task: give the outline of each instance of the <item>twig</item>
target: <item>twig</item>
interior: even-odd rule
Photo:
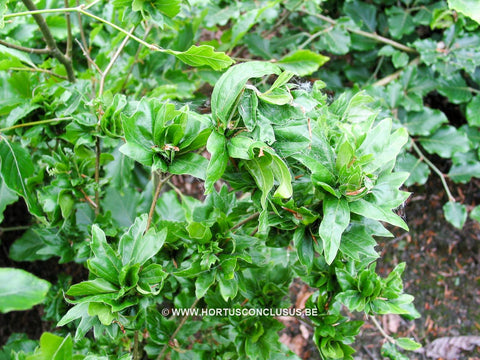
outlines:
[[[82,21],[82,17],[80,13],[77,13],[77,17],[79,25],[80,33],[81,40],[83,45],[83,49],[82,50],[84,54],[88,51],[88,57],[90,57],[90,52],[83,27]],[[76,0],[77,7],[80,6],[79,0]],[[90,62],[87,61],[87,67],[90,68]]]
[[[79,188],[80,192],[84,195],[84,197],[89,204],[95,209],[97,209],[97,205],[86,193],[82,188]]]
[[[143,44],[139,44],[132,64],[129,69],[126,76],[121,88],[120,92],[123,92],[128,83],[128,80],[132,72],[135,65],[138,61],[138,59],[140,55]],[[144,37],[143,35],[143,40],[147,40],[146,39],[152,28],[152,25],[148,25],[150,26],[146,27]]]
[[[396,343],[395,339],[386,333],[382,327],[375,318],[374,316],[370,315],[368,317],[380,332],[383,337],[388,341],[394,344]]]
[[[65,55],[68,59],[72,59],[72,29],[71,22],[70,13],[65,13],[65,14],[67,29],[67,41]],[[64,0],[65,7],[69,6],[68,0]]]
[[[258,212],[256,212],[245,219],[239,222],[233,226],[230,230],[231,231],[236,229],[242,226],[250,221],[259,217],[260,213]]]
[[[93,65],[96,70],[101,74],[103,73],[101,69],[98,66],[93,59],[92,60],[89,53],[77,39],[75,39],[77,43],[81,49],[83,54],[86,58],[87,59],[87,63]]]
[[[178,333],[184,325],[187,320],[189,316],[189,314],[195,307],[200,299],[196,299],[193,303],[190,308],[190,312],[185,315],[182,319],[179,325],[169,339],[168,343],[164,345],[160,353],[156,359],[157,360],[161,360],[164,358],[165,354],[170,342],[173,341]]]
[[[160,192],[163,186],[173,175],[174,174],[169,174],[169,175],[159,181],[157,185],[155,193],[153,198],[148,217],[147,224],[145,232],[150,228],[153,217]]]
[[[305,47],[316,38],[320,36],[325,33],[330,32],[332,29],[333,31],[333,26],[330,26],[330,27],[323,29],[314,34],[310,35],[307,40],[298,46],[298,49],[302,49]]]
[[[451,193],[445,179],[445,174],[442,173],[422,152],[415,142],[414,139],[411,139],[411,143],[413,148],[420,158],[420,160],[424,161],[440,178],[443,186],[446,192],[448,199],[451,203],[456,201],[452,194]]]
[[[0,40],[0,45],[17,50],[24,52],[35,54],[50,54],[53,52],[48,48],[40,49],[24,47],[22,46],[9,43],[2,40]]]
[[[100,181],[100,163],[101,151],[100,136],[96,136],[95,147],[96,156],[95,161],[95,181],[96,185],[95,190],[95,205],[96,203],[95,211],[95,215],[98,216],[100,212],[100,197],[99,193]]]
[[[418,54],[417,50],[414,49],[392,40],[384,37],[375,33],[371,33],[364,31],[347,27],[345,27],[346,30],[352,33],[378,41],[392,46],[400,50],[414,54]],[[318,18],[333,25],[337,25],[337,21],[334,20],[326,16],[320,14],[312,13],[308,13],[308,14]]]
[[[63,80],[67,80],[69,79],[65,76],[57,74],[52,71],[47,69],[37,68],[31,68],[27,67],[23,68],[17,67],[11,67],[7,69],[9,70],[16,71],[36,72],[44,73]]]
[[[36,121],[25,123],[19,124],[4,128],[0,129],[0,132],[6,132],[17,128],[33,126],[37,125],[50,123],[55,122],[71,120],[74,119],[71,117],[64,117],[60,118],[57,118],[45,120]]]
[[[383,78],[372,84],[372,86],[384,86],[386,85],[392,81],[396,80],[404,71],[404,69],[401,69]],[[414,59],[406,66],[418,65],[420,61],[420,57],[418,57]]]
[[[43,17],[40,13],[32,13],[38,10],[32,0],[22,0],[25,5],[30,11],[35,21],[39,27],[43,35],[48,48],[52,51],[51,54],[64,66],[67,73],[68,80],[71,82],[75,82],[76,78],[75,77],[74,71],[71,59],[67,58],[59,49],[55,40],[48,26]]]
[[[30,228],[32,226],[30,225],[23,225],[23,226],[5,227],[0,227],[0,233],[8,232],[11,231],[15,231],[26,230]]]
[[[106,68],[103,72],[100,81],[99,93],[99,97],[101,97],[104,91],[104,87],[106,78],[108,74],[111,70],[112,69],[114,64],[120,55],[127,43],[130,39],[127,35],[124,39],[115,53]],[[131,35],[134,31],[136,27],[137,26],[134,26],[129,33]]]

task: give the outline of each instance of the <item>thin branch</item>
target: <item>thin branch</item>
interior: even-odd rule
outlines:
[[[80,192],[84,195],[85,200],[95,209],[97,208],[97,204],[90,198],[82,188],[79,188]]]
[[[298,49],[302,49],[304,48],[311,42],[315,39],[323,34],[331,31],[332,29],[333,31],[333,26],[331,26],[329,27],[309,36],[307,40],[298,46]]]
[[[397,79],[403,73],[404,69],[401,69],[379,80],[372,84],[372,86],[384,86]],[[418,57],[414,59],[406,66],[418,65],[420,61],[420,57]]]
[[[45,73],[63,80],[67,80],[69,79],[65,76],[57,74],[52,71],[47,69],[37,68],[31,68],[27,67],[23,68],[17,67],[12,67],[7,70],[17,71],[36,72]]]
[[[77,39],[75,39],[77,43],[82,51],[83,54],[86,58],[87,59],[87,63],[93,65],[97,71],[101,74],[103,73],[101,69],[98,66],[93,59],[92,60],[88,51],[87,51]]]
[[[260,213],[258,212],[256,212],[245,219],[239,222],[233,226],[230,230],[230,231],[234,230],[255,219],[259,217]]]
[[[24,47],[22,46],[9,43],[2,40],[0,40],[0,45],[17,50],[24,52],[35,54],[52,54],[52,51],[48,48],[40,49]]]
[[[115,53],[106,68],[103,72],[101,77],[99,91],[99,97],[101,97],[103,93],[104,89],[105,81],[108,74],[111,70],[112,69],[114,64],[120,55],[126,45],[130,39],[127,35],[124,39]],[[131,35],[134,31],[136,27],[137,26],[134,26],[129,33]]]
[[[5,227],[0,227],[0,233],[8,232],[11,231],[15,231],[26,230],[30,228],[32,226],[30,225],[23,225],[23,226]]]
[[[67,41],[65,55],[68,59],[72,59],[72,45],[73,47],[72,38],[72,30],[70,13],[68,11],[65,15],[67,27]],[[68,0],[64,0],[65,7],[69,6]]]
[[[169,174],[158,182],[152,202],[149,212],[148,217],[147,224],[145,232],[150,228],[153,217],[160,192],[163,186],[173,175],[174,174]]]
[[[126,76],[121,88],[120,92],[123,92],[128,83],[128,80],[132,72],[135,65],[138,61],[139,55],[140,57],[141,50],[143,46],[142,44],[139,44],[132,64],[129,69]],[[143,40],[145,41],[152,28],[152,24],[145,28],[145,35],[144,33]]]
[[[99,193],[100,181],[100,159],[101,155],[100,136],[96,136],[95,149],[96,154],[95,167],[95,181],[96,185],[95,192],[95,215],[98,216],[100,212],[100,197]]]
[[[190,312],[185,315],[182,319],[179,325],[169,339],[169,341],[165,344],[160,353],[156,359],[157,360],[162,360],[166,354],[165,353],[169,345],[169,343],[173,341],[179,332],[186,322],[190,315],[189,315],[195,307],[199,301],[201,299],[196,299],[193,303],[190,308]]]
[[[386,333],[382,327],[375,318],[374,316],[370,315],[369,318],[376,327],[380,332],[385,339],[390,342],[394,344],[396,343],[395,339]]]
[[[443,186],[446,192],[448,199],[451,203],[456,201],[452,194],[451,193],[447,184],[445,178],[446,175],[441,172],[422,152],[415,142],[414,139],[411,139],[411,143],[413,148],[420,158],[420,160],[424,161],[440,178]]]
[[[346,30],[352,33],[365,37],[390,45],[398,49],[409,53],[418,54],[417,50],[414,49],[392,40],[384,37],[375,33],[371,33],[364,31],[347,27],[345,27]],[[319,14],[313,13],[309,13],[309,14],[333,25],[337,25],[337,21],[334,20],[326,16]]]
[[[74,119],[71,117],[64,117],[60,118],[56,118],[45,120],[36,121],[25,123],[19,124],[4,128],[0,129],[0,132],[6,132],[17,128],[33,126],[37,125],[50,123],[55,122],[71,120]]]
[[[64,66],[67,73],[68,80],[71,82],[75,82],[75,76],[73,68],[72,61],[68,58],[60,51],[54,38],[45,20],[41,14],[36,13],[31,15],[33,16],[35,21],[39,27],[42,33],[47,46],[52,52],[51,54]],[[26,7],[32,12],[38,10],[32,0],[22,0]]]
[[[90,57],[90,52],[83,27],[82,21],[82,17],[80,13],[77,13],[77,18],[79,25],[80,31],[80,35],[83,46],[83,48],[82,50],[84,54],[86,53],[88,54],[87,61]],[[77,7],[80,6],[79,0],[76,0]],[[90,70],[90,63],[88,60],[87,62],[87,66]]]

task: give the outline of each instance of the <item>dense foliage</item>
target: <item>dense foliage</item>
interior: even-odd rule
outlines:
[[[448,197],[444,207],[446,219],[460,229],[468,216],[480,221],[480,209],[456,202],[447,184],[480,177],[480,89],[480,11],[473,1],[387,0],[359,1],[191,1],[97,0],[87,4],[71,1],[4,1],[0,1],[0,78],[2,93],[0,104],[0,222],[7,205],[24,200],[33,219],[27,231],[10,246],[10,258],[16,261],[36,261],[58,257],[59,263],[77,262],[88,268],[89,278],[75,285],[63,276],[53,285],[20,269],[0,268],[0,311],[24,310],[43,301],[46,321],[53,321],[58,327],[43,334],[38,343],[14,333],[0,355],[0,359],[130,359],[153,358],[272,359],[296,356],[278,340],[282,324],[273,317],[235,315],[184,317],[171,315],[169,309],[286,309],[292,306],[287,294],[291,282],[298,277],[316,291],[305,304],[311,315],[301,317],[311,328],[322,359],[352,359],[354,339],[363,322],[350,320],[347,312],[363,312],[376,323],[374,315],[393,313],[414,319],[413,297],[403,292],[401,263],[384,279],[375,272],[375,236],[390,237],[385,222],[409,230],[395,211],[410,196],[400,186],[426,183],[431,171],[441,177]],[[406,358],[399,349],[413,350],[420,345],[409,339],[388,337],[383,347],[384,355],[393,359]],[[203,183],[206,197],[191,197],[173,184],[172,176],[190,176]],[[451,159],[451,167],[440,170],[429,156]]]

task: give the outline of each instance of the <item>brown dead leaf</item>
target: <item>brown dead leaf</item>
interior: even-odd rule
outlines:
[[[431,343],[426,346],[425,353],[426,356],[434,359],[441,358],[448,360],[453,360],[458,359],[462,351],[472,351],[476,346],[480,346],[480,336],[457,336],[455,337],[444,337],[436,339]]]

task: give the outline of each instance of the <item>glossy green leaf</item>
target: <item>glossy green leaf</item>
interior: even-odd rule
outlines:
[[[462,229],[465,222],[467,218],[467,210],[465,205],[456,202],[452,202],[448,201],[443,207],[444,214],[447,221],[455,227],[459,229]]]
[[[72,285],[66,293],[67,295],[72,296],[84,296],[101,294],[106,293],[110,293],[118,291],[119,289],[106,280],[102,278],[98,278],[93,280],[84,281],[80,283]]]
[[[231,117],[231,113],[236,109],[234,109],[239,96],[248,80],[252,78],[256,78],[272,74],[279,74],[281,71],[278,66],[270,63],[254,61],[237,65],[229,69],[217,82],[213,91],[211,101],[212,115],[215,122],[220,122],[226,128]]]
[[[119,252],[122,258],[122,265],[133,264],[138,264],[142,265],[149,259],[155,255],[162,247],[165,241],[167,234],[167,228],[157,233],[154,229],[150,229],[145,233],[148,217],[146,213],[135,220],[135,222],[121,238],[119,244]]]
[[[422,347],[421,344],[420,344],[412,339],[408,338],[396,338],[395,341],[396,345],[406,350],[410,350],[411,351],[416,350]]]
[[[396,171],[408,172],[410,174],[408,178],[405,182],[405,186],[410,186],[414,184],[423,185],[427,181],[430,174],[430,168],[421,160],[413,155],[409,153],[405,153],[400,155],[397,159],[396,164]]]
[[[278,65],[284,69],[292,72],[299,76],[306,76],[311,74],[318,70],[318,68],[325,64],[330,58],[326,56],[316,53],[310,50],[306,50],[302,49],[287,55],[277,62]]]
[[[331,264],[335,258],[339,249],[342,235],[350,222],[350,210],[347,202],[344,198],[339,199],[328,196],[323,200],[323,218],[319,228],[319,234],[322,240],[326,263]]]
[[[15,310],[27,310],[40,303],[44,300],[51,285],[46,281],[37,277],[30,273],[20,269],[8,268],[0,268],[0,312],[4,313]]]
[[[254,179],[258,187],[262,193],[261,202],[263,210],[267,208],[266,200],[269,193],[274,185],[274,177],[273,172],[271,167],[272,161],[272,156],[267,155],[255,157],[251,160],[245,162],[245,166]]]
[[[64,338],[53,334],[48,332],[44,332],[40,338],[40,347],[35,351],[33,355],[26,356],[26,360],[69,360],[73,359],[73,343],[72,339],[70,335]]]
[[[92,225],[92,239],[90,245],[94,255],[95,256],[87,261],[89,270],[98,276],[98,277],[103,278],[113,284],[119,285],[118,278],[122,265],[121,261],[117,256],[106,240],[105,233],[96,225]]]
[[[320,38],[318,42],[318,46],[322,49],[326,50],[334,54],[339,55],[345,55],[349,51],[351,43],[351,39],[350,35],[348,31],[339,26],[336,26],[327,30]]]
[[[425,108],[420,112],[412,112],[407,114],[406,121],[403,123],[407,128],[410,135],[428,136],[432,135],[435,131],[439,129],[441,125],[448,122],[446,115],[442,112],[435,109]]]
[[[313,239],[311,235],[306,234],[305,229],[306,228],[298,227],[294,233],[293,238],[294,244],[300,263],[306,267],[309,272],[311,271],[314,259],[315,254],[313,244]]]
[[[0,223],[2,222],[4,218],[3,214],[7,206],[17,201],[18,197],[15,192],[8,188],[1,175],[0,173]]]
[[[38,217],[42,217],[43,213],[39,206],[36,198],[34,192],[27,188],[27,179],[34,174],[34,166],[30,156],[26,149],[15,143],[11,143],[4,137],[0,135],[0,147],[1,171],[3,180],[10,190],[12,190],[24,198],[30,212]]]
[[[349,203],[351,212],[364,216],[371,219],[383,221],[387,222],[391,224],[402,228],[408,232],[408,227],[404,221],[397,215],[392,212],[391,209],[385,208],[367,201],[363,199],[359,199],[359,200]]]
[[[480,24],[480,3],[474,0],[448,0],[449,7],[473,19],[478,23]]]
[[[468,88],[467,83],[459,73],[455,73],[450,77],[441,77],[438,82],[438,92],[443,95],[447,97],[452,103],[457,104],[465,103],[471,100],[472,94]]]
[[[477,205],[470,213],[470,217],[475,220],[479,222],[480,222],[480,205]]]
[[[476,126],[476,127],[480,127],[480,96],[478,95],[471,100],[467,106],[466,113],[467,120],[469,125],[473,127]]]
[[[215,52],[215,50],[212,46],[206,45],[196,46],[192,45],[187,51],[182,52],[171,50],[163,50],[163,51],[176,57],[186,64],[196,67],[204,66],[208,66],[217,71],[221,70],[230,66],[234,61],[227,55],[223,52]]]
[[[443,126],[430,137],[420,138],[419,140],[424,149],[428,152],[437,154],[444,158],[451,158],[454,153],[459,152],[465,152],[469,150],[468,138],[452,126]]]
[[[88,314],[91,316],[98,316],[98,317],[100,321],[103,325],[110,325],[115,318],[115,316],[112,312],[111,307],[103,303],[91,302],[88,307]]]
[[[226,143],[226,137],[214,131],[210,135],[207,142],[207,150],[211,155],[209,163],[206,170],[205,181],[205,193],[207,194],[212,192],[216,181],[219,180],[225,171],[228,161],[228,153]]]
[[[388,19],[389,31],[394,39],[400,39],[404,35],[412,33],[415,29],[415,25],[411,16],[410,13],[401,8],[395,6],[386,10],[386,14],[388,15]]]
[[[208,166],[208,160],[202,156],[195,153],[188,153],[184,155],[174,159],[173,164],[169,165],[168,170],[171,174],[184,175],[184,174],[191,175],[195,177],[200,179],[205,180],[206,176],[206,170]]]

